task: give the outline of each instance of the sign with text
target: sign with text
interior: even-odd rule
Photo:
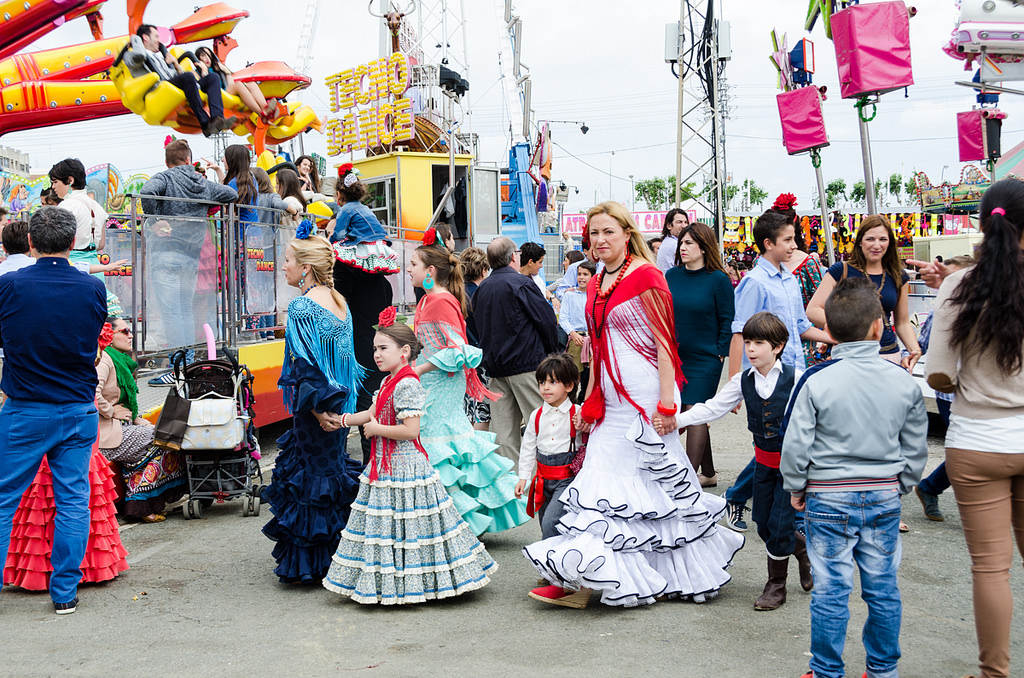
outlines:
[[[660,234],[664,224],[667,211],[637,211],[631,212],[634,221],[643,234]],[[568,235],[581,236],[586,223],[586,213],[583,214],[563,214],[561,224],[562,232]],[[696,210],[685,210],[691,222],[696,221]]]
[[[404,54],[397,52],[385,57],[329,76],[326,80],[331,113],[343,113],[343,117],[329,118],[325,125],[328,155],[335,156],[355,150],[367,150],[383,145],[412,140],[415,135],[414,115],[411,99],[402,98],[410,83],[408,59]]]

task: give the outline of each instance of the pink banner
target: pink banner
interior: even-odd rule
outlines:
[[[847,99],[872,94],[881,94],[913,84],[909,30],[909,18],[907,6],[902,0],[854,5],[834,14],[831,19],[832,34],[837,63],[842,98]]]
[[[778,94],[777,101],[782,127],[783,141],[788,154],[792,155],[829,145],[829,142],[824,123],[821,97],[816,87],[809,86]]]
[[[667,210],[663,211],[638,211],[631,212],[634,221],[642,233],[652,236],[661,232]],[[586,214],[563,214],[561,224],[562,232],[568,235],[581,236],[586,223]],[[696,221],[696,210],[686,210],[690,222]]]

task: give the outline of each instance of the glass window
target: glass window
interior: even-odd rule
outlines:
[[[395,194],[395,188],[396,182],[395,177],[385,177],[365,182],[368,197],[363,201],[389,233],[395,233],[397,228],[397,202]]]

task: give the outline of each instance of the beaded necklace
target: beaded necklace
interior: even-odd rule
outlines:
[[[607,269],[602,270],[597,283],[597,289],[591,310],[591,315],[594,319],[595,329],[594,333],[597,340],[601,337],[606,321],[610,297],[619,285],[623,278],[631,263],[632,259],[631,255],[627,254],[623,262],[618,269],[618,274],[610,287],[605,291],[601,290]],[[604,300],[600,322],[599,324],[596,312],[597,299]]]
[[[304,291],[302,292],[302,296],[304,296],[311,290],[322,285],[315,283],[314,283]]]

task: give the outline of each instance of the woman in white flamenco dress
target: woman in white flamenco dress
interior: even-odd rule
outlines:
[[[578,414],[577,428],[591,431],[581,471],[558,499],[568,506],[559,524],[559,535],[526,546],[523,553],[552,585],[532,590],[529,596],[547,603],[578,608],[585,607],[594,590],[604,604],[629,607],[650,604],[663,597],[687,599],[699,603],[714,597],[731,578],[727,570],[744,537],[717,524],[725,512],[725,499],[702,491],[674,426],[682,379],[676,350],[671,295],[631,217],[622,205],[607,201],[588,212],[588,231],[593,249],[606,266],[602,274],[591,279],[587,300],[588,328],[593,346],[592,374],[585,403]]]

